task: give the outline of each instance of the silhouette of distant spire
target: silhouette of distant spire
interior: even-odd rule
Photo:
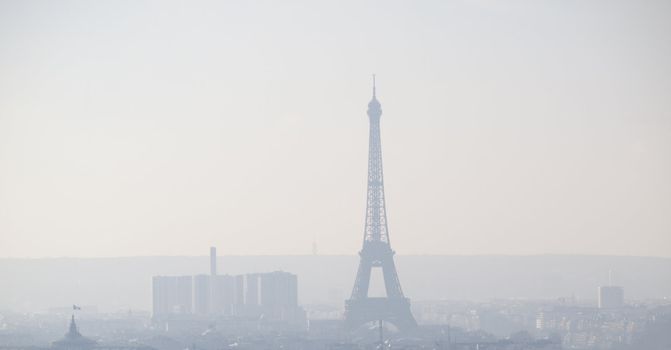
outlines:
[[[61,340],[56,341],[52,343],[52,348],[62,350],[91,350],[96,346],[96,341],[92,340],[81,335],[79,331],[75,321],[75,316],[73,312],[71,319],[68,332]]]
[[[69,327],[69,331],[67,335],[71,337],[74,337],[79,335],[79,334],[75,321],[74,313],[71,318],[70,326]]]

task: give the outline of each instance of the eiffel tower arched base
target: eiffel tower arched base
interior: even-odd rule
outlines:
[[[350,299],[346,301],[345,316],[345,324],[348,329],[353,330],[369,322],[374,321],[383,320],[391,323],[401,331],[407,331],[412,330],[418,326],[410,310],[410,301],[406,298],[388,298],[384,297],[372,298],[368,297],[359,299]]]

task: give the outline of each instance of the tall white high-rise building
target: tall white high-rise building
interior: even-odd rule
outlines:
[[[210,303],[211,289],[210,285],[211,275],[195,275],[193,281],[193,297],[194,313],[197,314],[204,315],[210,313]]]
[[[246,274],[244,280],[244,290],[245,300],[244,304],[248,306],[255,306],[260,304],[259,291],[259,274]]]
[[[180,314],[188,314],[192,312],[192,276],[154,276],[152,282],[153,304],[153,315]]]
[[[233,307],[236,303],[236,282],[237,280],[235,276],[225,275],[219,275],[215,276],[211,276],[210,286],[211,288],[211,314],[231,315],[233,311]]]
[[[278,306],[285,307],[295,307],[298,305],[297,288],[297,276],[287,272],[281,272],[277,271],[270,273],[265,273],[260,275],[260,300],[260,304],[263,306],[274,307]]]
[[[624,294],[623,287],[617,286],[602,286],[598,288],[598,307],[601,309],[615,309],[620,308],[624,306]]]

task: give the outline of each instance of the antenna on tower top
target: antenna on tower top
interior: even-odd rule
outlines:
[[[376,86],[375,79],[376,75],[374,74],[372,74],[373,84],[373,97],[376,97]]]

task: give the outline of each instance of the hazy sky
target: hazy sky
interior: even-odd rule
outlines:
[[[314,240],[321,254],[354,254],[360,249],[363,232],[366,182],[368,122],[365,112],[371,94],[370,73],[378,74],[378,95],[384,112],[381,123],[391,244],[399,254],[607,254],[671,256],[671,2],[620,0],[504,1],[497,0],[344,2],[340,1],[1,1],[0,6],[0,257],[168,255],[206,254],[209,245],[217,245],[221,254],[310,254]]]

